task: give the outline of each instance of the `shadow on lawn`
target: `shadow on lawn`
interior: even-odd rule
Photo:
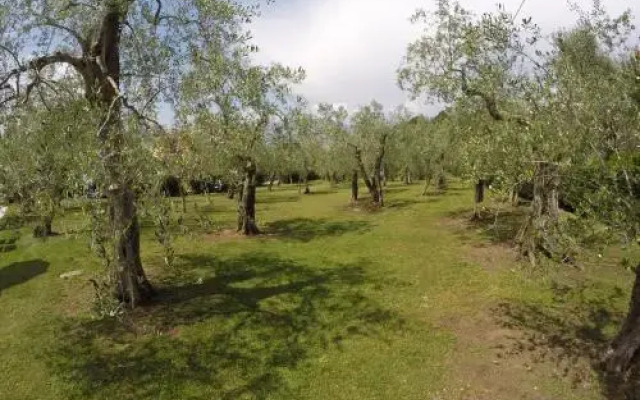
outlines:
[[[207,256],[183,257],[187,268],[206,269],[211,277],[195,284],[195,275],[186,271],[180,279],[183,285],[161,288],[157,304],[135,312],[127,326],[113,322],[94,322],[70,323],[60,330],[60,346],[50,357],[51,368],[78,390],[77,398],[107,398],[119,395],[123,398],[235,399],[298,398],[294,389],[286,378],[293,369],[353,336],[367,336],[384,340],[385,334],[401,329],[404,321],[362,294],[362,289],[369,284],[363,265],[342,265],[313,268],[263,253],[251,253],[238,258],[221,260]]]
[[[531,353],[534,362],[550,362],[555,364],[559,375],[572,380],[574,387],[588,383],[594,371],[600,381],[605,395],[608,399],[622,399],[638,397],[626,397],[624,392],[630,389],[606,376],[601,367],[601,361],[610,340],[621,324],[624,314],[622,310],[627,298],[626,293],[620,288],[587,281],[572,286],[553,283],[553,304],[517,303],[503,303],[493,310],[496,317],[503,326],[521,331],[522,335],[512,340],[509,346],[505,349],[507,354]]]
[[[324,195],[340,193],[338,188],[318,189],[311,187],[311,192],[307,194],[310,195]]]
[[[481,212],[479,220],[471,220],[472,212],[467,210],[450,213],[449,217],[463,222],[463,228],[457,232],[462,239],[466,241],[471,240],[466,231],[475,231],[480,230],[482,237],[495,244],[513,244],[522,225],[526,217],[527,211],[526,207],[517,209],[511,209],[499,212],[497,216],[492,212]]]
[[[293,195],[270,195],[266,196],[262,195],[258,195],[256,198],[256,204],[264,204],[283,203],[287,203],[298,202],[301,200],[301,196],[297,194]]]
[[[410,185],[408,186],[398,186],[384,187],[384,192],[386,193],[390,193],[395,194],[407,192],[412,186]]]
[[[363,233],[371,230],[371,224],[366,221],[357,220],[339,221],[324,219],[295,218],[276,221],[266,225],[265,230],[266,233],[273,234],[288,239],[307,242],[319,237],[330,236],[337,236],[352,232]]]
[[[16,262],[0,269],[0,294],[6,289],[26,282],[46,272],[49,266],[49,263],[42,260],[31,260],[33,261],[20,262]]]
[[[402,198],[398,199],[393,198],[385,200],[385,207],[389,209],[395,209],[395,210],[408,208],[416,204],[423,203],[427,203],[431,202],[430,200],[410,199]]]

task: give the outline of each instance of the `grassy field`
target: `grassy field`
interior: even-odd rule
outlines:
[[[387,196],[388,208],[374,213],[348,207],[349,191],[317,184],[312,195],[299,195],[295,187],[278,187],[272,193],[261,188],[258,193],[258,217],[264,236],[247,239],[233,234],[235,203],[222,196],[188,198],[190,232],[176,240],[177,262],[173,272],[165,268],[151,228],[143,233],[143,261],[160,293],[155,304],[138,310],[123,322],[93,320],[91,312],[93,290],[87,281],[101,270],[88,249],[86,237],[76,234],[80,217],[76,209],[53,224],[61,235],[42,241],[31,238],[27,231],[0,231],[0,240],[6,243],[0,261],[0,400],[93,399],[424,399],[431,400],[602,399],[602,391],[594,364],[600,351],[616,329],[627,302],[632,275],[614,263],[619,254],[579,262],[579,267],[549,266],[537,271],[518,264],[506,240],[519,216],[517,210],[506,210],[493,227],[493,219],[472,226],[468,221],[472,193],[463,185],[454,186],[443,195],[420,196],[421,187],[390,185]],[[61,280],[62,273],[80,269],[83,275]],[[196,223],[196,209],[210,227]]]

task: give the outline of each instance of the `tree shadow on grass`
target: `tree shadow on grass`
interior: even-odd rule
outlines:
[[[396,199],[392,198],[385,200],[385,208],[399,210],[397,209],[402,209],[410,207],[416,204],[430,202],[426,200],[406,199]]]
[[[472,212],[466,210],[449,213],[449,217],[463,222],[461,229],[457,232],[463,240],[468,241],[469,237],[465,231],[473,231],[477,232],[479,230],[483,238],[488,240],[494,244],[514,244],[517,235],[527,215],[527,210],[524,208],[506,210],[498,213],[497,218],[495,213],[485,211],[480,213],[479,219],[472,220]]]
[[[396,194],[405,192],[409,191],[409,189],[414,185],[410,185],[408,186],[398,186],[384,187],[384,192],[387,193],[391,193]]]
[[[49,263],[42,260],[30,260],[32,261],[16,262],[11,264],[0,269],[0,294],[6,289],[26,282],[46,272],[49,266]]]
[[[300,202],[301,196],[297,194],[293,195],[279,195],[257,196],[256,200],[256,204],[266,204],[281,203],[285,203]]]
[[[595,282],[584,282],[572,285],[552,283],[553,304],[537,304],[533,302],[507,303],[501,304],[493,310],[497,320],[505,327],[521,331],[522,335],[512,339],[508,346],[504,348],[507,354],[519,354],[525,352],[531,354],[534,362],[550,362],[555,365],[558,375],[570,380],[575,387],[589,383],[589,378],[595,373],[600,381],[605,396],[610,399],[620,399],[624,398],[622,385],[604,374],[601,365],[601,360],[612,337],[619,327],[624,316],[622,309],[627,297],[624,291],[618,287],[612,287]]]
[[[334,189],[330,188],[326,189],[316,189],[312,187],[311,186],[311,191],[306,195],[323,195],[334,194],[339,193],[339,189],[335,188]]]
[[[251,253],[237,258],[221,260],[206,255],[183,257],[185,272],[169,286],[161,287],[158,303],[135,312],[125,325],[111,321],[68,322],[60,329],[59,346],[49,357],[51,369],[76,390],[76,398],[126,398],[233,399],[300,398],[287,378],[308,360],[318,357],[331,348],[340,348],[350,337],[363,336],[384,340],[394,332],[399,332],[404,326],[402,319],[363,294],[363,289],[370,284],[363,265],[346,265],[311,267],[263,253]],[[198,272],[207,271],[210,277],[197,281]]]
[[[296,218],[281,220],[270,223],[265,226],[265,232],[274,235],[284,238],[304,242],[308,242],[318,237],[337,236],[352,232],[361,233],[367,232],[371,229],[371,225],[368,221],[357,220],[339,221],[324,219]]]

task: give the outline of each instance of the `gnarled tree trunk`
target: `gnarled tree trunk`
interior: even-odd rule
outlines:
[[[484,196],[485,182],[483,179],[479,179],[475,184],[474,207],[474,211],[473,220],[480,220],[479,210],[479,206],[484,200]]]
[[[555,164],[548,162],[538,162],[534,168],[533,185],[533,199],[529,216],[520,231],[517,238],[517,242],[520,248],[521,255],[528,256],[532,264],[536,265],[536,257],[539,252],[551,258],[555,249],[550,239],[550,235],[557,224],[559,216],[559,202],[558,198],[559,178],[557,167]]]
[[[425,175],[425,183],[424,183],[422,195],[425,196],[427,196],[429,187],[430,187],[431,183],[433,177],[431,172],[427,172]]]
[[[112,209],[112,218],[115,240],[115,266],[112,276],[116,286],[116,294],[123,301],[134,307],[138,304],[147,300],[154,294],[154,290],[147,278],[142,266],[140,255],[140,232],[134,195],[130,189],[124,185],[120,187],[112,187],[110,194]]]
[[[447,181],[446,176],[444,172],[444,170],[443,170],[439,172],[437,179],[437,190],[440,192],[445,191],[447,188]]]
[[[104,122],[99,135],[102,146],[101,153],[108,180],[108,197],[111,208],[111,223],[114,234],[114,245],[115,263],[112,276],[118,298],[133,308],[138,304],[147,300],[153,295],[154,291],[143,270],[140,258],[140,234],[134,195],[122,163],[123,142],[120,112],[119,78],[120,74],[120,31],[125,17],[126,9],[119,1],[112,0],[107,3],[100,30],[91,48],[91,57],[85,57],[86,67],[83,75],[87,89],[87,97],[105,112]]]
[[[366,186],[372,198],[372,203],[379,204],[379,195],[380,191],[378,189],[375,185],[376,180],[371,180],[368,176],[362,160],[361,151],[357,146],[355,149],[355,156],[357,164]]]
[[[412,183],[412,179],[411,172],[408,166],[405,166],[404,175],[404,184],[407,185],[411,185]]]
[[[275,179],[276,175],[277,174],[274,173],[270,174],[268,186],[268,190],[271,191],[273,190],[273,183]]]
[[[635,280],[632,292],[628,313],[619,333],[612,342],[608,351],[605,357],[605,364],[607,372],[617,375],[625,375],[632,366],[632,362],[639,362],[638,356],[640,351],[640,264],[637,264],[635,272]]]
[[[363,179],[372,198],[372,203],[380,206],[384,206],[384,196],[383,189],[384,179],[383,162],[385,154],[387,135],[385,134],[380,137],[380,141],[377,155],[374,163],[372,177],[369,178],[362,159],[361,150],[356,146],[354,146],[355,152],[355,159],[359,170],[362,175]]]
[[[39,224],[34,228],[33,233],[34,238],[44,238],[49,237],[53,235],[52,225],[53,217],[53,213],[42,216]]]
[[[305,166],[305,171],[303,179],[304,189],[304,194],[311,194],[311,191],[309,183],[309,178],[308,180],[309,175],[309,171]]]
[[[359,189],[358,184],[358,171],[354,169],[352,174],[351,185],[351,203],[356,204],[358,200],[358,193]]]
[[[256,175],[257,169],[255,163],[251,160],[247,160],[244,169],[245,177],[239,193],[238,202],[238,231],[247,236],[256,235],[260,233],[255,221],[256,182]]]
[[[380,207],[384,207],[384,201],[383,178],[380,171],[377,172],[379,173],[374,174],[374,180],[373,178],[375,189],[376,191],[377,189],[377,196],[373,196],[378,198],[377,202]]]

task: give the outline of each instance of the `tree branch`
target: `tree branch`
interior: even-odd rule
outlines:
[[[47,26],[65,31],[66,32],[76,39],[76,40],[81,47],[83,54],[87,54],[89,49],[89,41],[82,36],[79,32],[73,29],[63,25],[57,22],[52,18],[44,16],[40,16],[43,18],[43,22],[37,25],[40,26]]]
[[[133,113],[139,121],[140,121],[144,124],[146,128],[151,130],[149,123],[153,124],[158,129],[165,134],[165,129],[158,121],[147,116],[142,113],[129,103],[125,97],[122,97],[122,105]]]
[[[162,1],[160,0],[156,0],[157,6],[157,7],[154,18],[154,26],[156,26],[159,24],[160,20],[160,16],[162,9]]]
[[[23,101],[22,100],[23,104],[28,102],[30,97],[30,95],[33,89],[41,83],[41,80],[39,74],[37,74],[33,81],[28,84],[25,93],[25,97]]]
[[[530,125],[528,121],[520,117],[506,116],[498,109],[495,97],[476,89],[469,87],[467,82],[466,73],[467,72],[463,69],[457,71],[460,72],[462,83],[461,87],[464,94],[470,97],[478,97],[482,99],[489,114],[495,121],[512,121],[522,126],[527,127]]]
[[[63,11],[67,11],[72,8],[75,7],[85,7],[90,8],[97,11],[97,7],[93,5],[93,4],[70,0],[67,4],[62,10]]]
[[[17,53],[1,43],[0,44],[0,50],[2,50],[10,54],[16,64],[16,65],[20,65],[19,57],[18,57]]]
[[[0,89],[6,89],[13,88],[9,83],[14,77],[17,81],[23,73],[30,71],[35,71],[37,75],[44,68],[50,65],[61,63],[65,63],[72,66],[81,73],[83,63],[82,59],[73,56],[67,53],[61,52],[57,52],[50,55],[39,57],[32,60],[25,65],[20,65],[16,68],[8,72],[6,76],[0,79]],[[20,89],[20,85],[18,81],[15,95],[3,100],[0,105],[3,105],[19,96]],[[37,76],[36,79],[27,86],[27,95],[29,95],[33,88],[42,81]]]

